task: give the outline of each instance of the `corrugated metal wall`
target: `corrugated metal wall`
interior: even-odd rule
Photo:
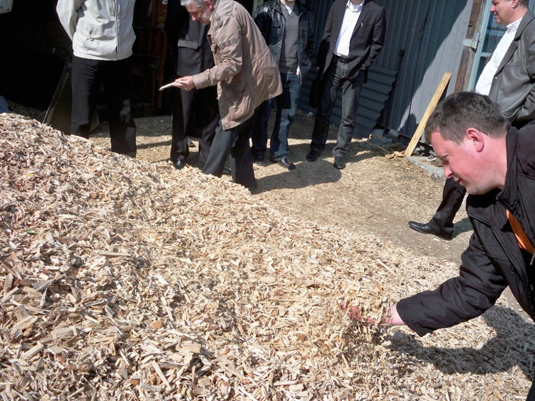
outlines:
[[[386,68],[399,70],[396,84],[391,96],[391,101],[383,119],[384,124],[411,136],[419,123],[445,72],[452,72],[452,77],[446,94],[453,92],[463,48],[463,41],[465,37],[473,0],[457,0],[445,2],[437,2],[406,0],[375,0],[387,9],[387,39],[382,52],[377,59],[377,65]],[[404,51],[404,55],[400,63],[400,51]]]
[[[453,0],[446,2],[434,2],[427,0],[374,0],[385,8],[387,13],[387,33],[385,45],[376,62],[376,66],[399,71],[398,76],[387,107],[384,111],[380,123],[411,136],[419,123],[441,79],[445,72],[452,72],[451,82],[446,93],[452,93],[462,53],[462,43],[466,33],[473,0]],[[316,17],[316,37],[318,46],[332,0],[309,0],[305,3],[312,9]],[[307,104],[310,82],[306,82],[303,88],[300,107],[307,111],[311,111]],[[339,106],[333,112],[332,123],[339,123]]]

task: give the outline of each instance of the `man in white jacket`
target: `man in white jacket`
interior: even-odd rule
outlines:
[[[62,25],[73,42],[73,56],[71,73],[72,81],[72,111],[71,134],[88,138],[91,118],[96,106],[101,83],[103,82],[107,96],[108,117],[112,151],[136,157],[136,126],[131,114],[132,79],[131,58],[133,45],[136,37],[132,25],[135,1],[129,0],[58,0],[56,10]]]

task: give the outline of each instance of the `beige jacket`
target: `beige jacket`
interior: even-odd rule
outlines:
[[[218,0],[213,11],[209,30],[207,35],[214,57],[215,66],[199,74],[193,76],[195,87],[199,89],[217,84],[219,108],[222,126],[226,130],[236,127],[253,116],[255,110],[263,101],[277,96],[283,92],[278,67],[264,39],[249,13],[238,3],[233,0]]]

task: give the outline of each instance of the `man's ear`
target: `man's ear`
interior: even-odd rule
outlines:
[[[485,134],[484,134],[480,131],[474,128],[468,128],[466,131],[465,136],[465,140],[469,142],[468,143],[472,144],[477,152],[481,152],[484,148],[485,144]]]
[[[213,1],[211,0],[205,0],[204,3],[207,8],[211,11],[213,10],[214,6]]]

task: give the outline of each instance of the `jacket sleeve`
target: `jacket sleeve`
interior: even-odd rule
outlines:
[[[477,235],[474,233],[471,238],[469,246],[462,256],[462,263],[459,276],[448,280],[442,284],[434,291],[425,291],[410,297],[400,300],[397,306],[398,311],[405,324],[421,336],[441,328],[446,328],[467,321],[480,315],[493,306],[507,285],[505,279],[490,261]]]
[[[525,53],[527,59],[525,60],[527,68],[527,72],[531,83],[531,87],[529,92],[518,114],[517,118],[523,120],[531,120],[535,118],[535,33],[534,31],[528,39],[527,37],[526,46],[527,48]]]
[[[218,60],[215,66],[199,74],[193,76],[195,87],[199,89],[214,85],[231,77],[237,74],[241,71],[243,64],[243,52],[242,48],[243,44],[241,33],[242,29],[238,21],[235,17],[228,17],[221,20],[221,25],[216,29],[212,38],[212,51],[214,54],[214,60]]]
[[[318,52],[317,61],[316,65],[317,65],[319,73],[323,73],[330,44],[332,27],[333,23],[333,12],[335,4],[334,3],[330,10],[325,26],[322,38],[320,44]]]
[[[365,62],[364,61],[363,67],[367,69],[371,66],[380,52],[383,46],[385,41],[386,29],[386,13],[384,8],[382,8],[374,23],[373,33],[371,46],[369,55]]]
[[[58,0],[57,4],[56,9],[60,22],[72,41],[76,30],[76,26],[78,18],[78,10],[82,5],[84,0]]]
[[[307,45],[305,51],[305,53],[310,57],[308,58],[312,58],[314,49],[315,39],[315,34],[314,36],[315,31],[314,29],[315,23],[314,16],[312,12],[308,10],[308,18],[309,16],[308,22],[309,26],[308,27],[308,34]]]
[[[254,20],[262,35],[269,46],[269,39],[270,31],[272,24],[272,18],[268,13],[265,5],[261,5],[257,7]]]

